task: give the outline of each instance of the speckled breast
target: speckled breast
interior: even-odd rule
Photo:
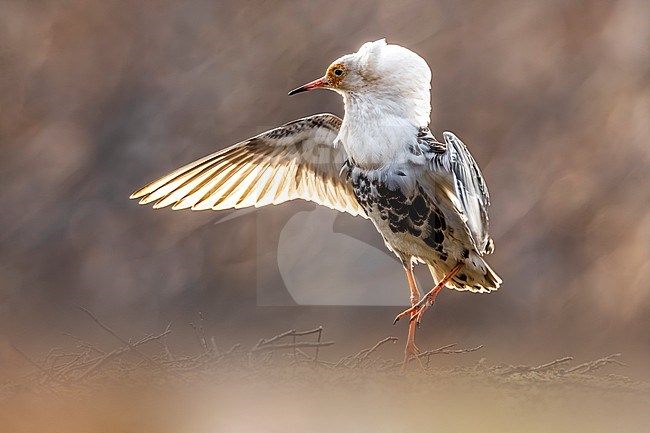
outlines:
[[[411,194],[406,194],[398,187],[392,189],[385,183],[377,179],[371,179],[361,171],[356,171],[350,178],[355,196],[359,203],[364,209],[383,236],[388,247],[401,255],[420,257],[425,255],[424,249],[430,251],[426,256],[432,256],[430,249],[434,249],[437,260],[447,261],[447,256],[445,245],[445,235],[447,231],[447,225],[443,214],[431,201],[419,185],[414,190]]]

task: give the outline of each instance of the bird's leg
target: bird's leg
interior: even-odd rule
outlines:
[[[422,315],[429,307],[435,303],[436,296],[442,288],[444,288],[448,281],[452,279],[460,270],[464,266],[464,262],[460,262],[453,267],[437,285],[414,305],[410,308],[397,315],[393,323],[395,323],[405,316],[411,314],[410,322],[411,326],[414,323],[419,324]]]
[[[402,372],[404,372],[409,362],[412,357],[418,360],[423,369],[424,368],[421,361],[418,356],[419,350],[415,343],[416,322],[410,320],[407,341],[404,353],[404,359],[402,365]],[[410,298],[411,306],[416,306],[420,299],[420,293],[413,275],[412,267],[408,263],[405,267],[410,290]]]

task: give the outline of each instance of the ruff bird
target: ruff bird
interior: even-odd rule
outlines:
[[[430,102],[431,72],[425,60],[409,49],[382,40],[364,43],[357,52],[340,57],[329,66],[324,76],[291,91],[289,95],[317,89],[331,89],[343,97],[345,108],[343,120],[332,114],[319,114],[296,120],[226,148],[176,170],[136,191],[131,197],[156,208],[170,206],[174,209],[217,210],[256,207],[302,199],[370,220],[382,236],[387,248],[399,258],[405,270],[410,291],[410,307],[396,316],[395,321],[410,316],[403,368],[414,358],[419,359],[414,334],[425,310],[434,304],[436,296],[443,287],[481,293],[496,290],[502,282],[483,257],[493,251],[493,243],[488,233],[488,189],[477,164],[462,141],[451,132],[443,132],[443,142],[436,140],[429,128],[431,107]],[[435,283],[434,288],[421,297],[413,273],[413,264],[427,264]]]

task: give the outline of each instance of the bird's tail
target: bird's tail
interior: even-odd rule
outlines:
[[[465,260],[465,266],[447,283],[447,287],[457,290],[483,293],[497,290],[502,283],[502,279],[496,274],[482,257],[472,252],[469,257]],[[430,271],[436,283],[442,280],[447,273],[451,270],[451,267],[439,266],[434,267],[429,265]]]

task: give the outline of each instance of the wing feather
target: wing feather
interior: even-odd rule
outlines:
[[[446,147],[444,151],[434,155],[432,161],[435,180],[450,190],[449,198],[464,222],[478,251],[486,253],[489,241],[489,225],[487,208],[490,204],[489,193],[485,182],[478,165],[463,142],[454,133],[444,131],[443,135]]]
[[[141,204],[154,203],[154,209],[172,205],[172,209],[213,210],[263,206],[298,199],[310,201],[356,216],[367,217],[355,198],[351,187],[339,173],[346,157],[343,149],[333,144],[342,120],[331,114],[321,114],[293,121],[205,157],[178,169],[143,187],[131,195],[131,199],[140,199]]]

